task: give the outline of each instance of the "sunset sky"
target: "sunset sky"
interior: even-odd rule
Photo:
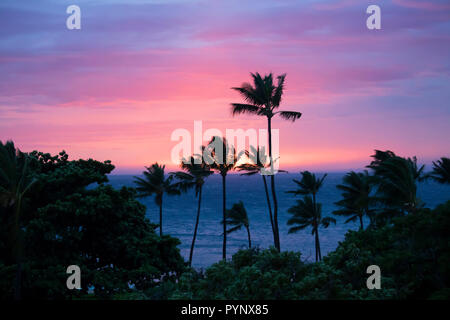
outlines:
[[[0,0],[0,140],[12,139],[22,151],[38,150],[53,153],[66,149],[71,159],[90,158],[112,161],[117,167],[116,173],[138,172],[145,166],[157,161],[172,167],[170,152],[175,143],[170,140],[171,133],[178,128],[193,130],[193,120],[202,120],[204,129],[211,128],[266,128],[266,120],[255,116],[232,117],[229,103],[242,101],[238,94],[229,88],[250,80],[250,72],[287,74],[285,93],[281,108],[304,113],[297,123],[275,120],[274,127],[280,129],[280,163],[283,168],[318,170],[341,170],[364,167],[375,149],[389,149],[403,156],[416,155],[423,164],[450,154],[450,6],[449,0],[437,1],[399,0],[384,1],[344,0],[340,1],[284,0],[82,0]],[[381,30],[368,30],[366,9],[371,3],[381,6]],[[68,30],[66,8],[73,3],[81,7],[81,30]]]

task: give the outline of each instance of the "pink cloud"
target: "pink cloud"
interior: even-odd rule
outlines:
[[[364,164],[374,148],[389,148],[426,157],[436,156],[448,149],[448,142],[438,137],[449,136],[447,106],[449,87],[448,51],[450,47],[448,32],[449,13],[444,2],[433,2],[420,9],[419,1],[398,1],[386,5],[389,10],[383,14],[383,30],[376,34],[365,29],[365,12],[359,1],[323,2],[319,5],[298,5],[288,1],[276,6],[266,6],[257,1],[242,3],[209,3],[202,6],[156,7],[148,17],[139,8],[131,6],[116,8],[102,21],[93,21],[79,34],[68,34],[53,28],[52,14],[41,31],[50,41],[42,43],[38,27],[31,30],[23,24],[0,45],[0,137],[13,139],[25,150],[39,149],[55,153],[65,148],[73,157],[94,157],[103,160],[110,159],[120,167],[139,167],[154,161],[170,162],[170,132],[179,127],[190,129],[194,120],[204,120],[205,127],[226,128],[265,128],[265,120],[250,116],[231,118],[229,103],[241,100],[230,88],[250,79],[249,72],[288,74],[283,109],[303,111],[303,118],[295,124],[275,120],[274,125],[282,131],[282,159],[287,167],[306,166],[341,168]]]

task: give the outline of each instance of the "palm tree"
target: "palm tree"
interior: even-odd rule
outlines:
[[[441,159],[436,161],[435,163],[433,160],[433,169],[431,173],[426,177],[431,178],[440,183],[445,184],[450,184],[450,158],[442,157]]]
[[[36,180],[31,177],[29,167],[29,156],[18,149],[16,149],[12,141],[7,141],[4,145],[0,140],[0,206],[13,213],[13,227],[11,231],[12,237],[11,246],[13,255],[16,259],[17,267],[14,294],[15,300],[20,300],[21,296],[21,282],[22,270],[23,248],[22,237],[21,233],[20,220],[22,212],[22,206],[27,193]]]
[[[374,180],[377,186],[377,199],[395,212],[413,212],[422,206],[421,200],[417,198],[417,182],[421,181],[426,178],[423,173],[425,165],[418,167],[416,157],[410,158],[404,158],[397,156],[393,156],[379,162],[376,166],[372,167],[374,171]]]
[[[240,202],[233,204],[231,209],[227,210],[225,223],[233,227],[226,231],[228,234],[241,229],[244,226],[247,232],[249,248],[251,248],[251,239],[248,216],[246,210],[242,201],[238,201]]]
[[[177,195],[181,194],[178,183],[173,183],[173,176],[168,175],[167,179],[164,174],[165,169],[165,165],[159,165],[157,162],[149,167],[145,167],[147,171],[143,171],[144,178],[136,177],[134,182],[137,186],[138,196],[141,197],[145,197],[155,195],[155,201],[159,208],[159,223],[160,235],[162,238],[162,224],[163,220],[162,216],[163,200],[163,194],[172,195]]]
[[[363,217],[366,216],[371,216],[373,210],[370,208],[374,202],[374,198],[371,196],[372,190],[372,180],[367,170],[362,171],[364,172],[358,173],[352,171],[346,174],[343,179],[343,184],[338,185],[337,188],[342,191],[343,199],[335,203],[338,206],[342,208],[334,211],[333,214],[345,216],[349,216],[345,223],[356,221],[358,218],[360,223],[360,229],[364,230]]]
[[[240,93],[246,103],[232,103],[232,115],[249,114],[267,117],[268,131],[269,157],[271,168],[273,173],[273,166],[274,162],[272,154],[272,141],[271,122],[273,117],[278,114],[282,119],[289,120],[294,122],[301,117],[301,113],[293,111],[276,111],[280,105],[284,89],[286,75],[284,74],[277,77],[277,85],[274,84],[273,77],[271,73],[263,78],[259,73],[251,74],[253,85],[249,83],[244,83],[239,87],[232,88]],[[274,173],[271,176],[271,188],[273,200],[273,219],[274,229],[276,233],[276,241],[275,245],[278,251],[280,251],[280,246],[278,222],[278,204],[276,194]]]
[[[290,191],[287,191],[287,193],[298,195],[312,195],[313,201],[316,204],[316,196],[324,181],[327,175],[328,174],[324,174],[321,178],[317,178],[315,174],[308,171],[299,172],[302,176],[301,180],[293,179],[293,181],[298,185],[299,189]]]
[[[265,147],[258,147],[250,146],[250,151],[246,151],[246,156],[252,161],[249,163],[245,163],[237,167],[237,171],[245,171],[240,175],[246,175],[248,176],[260,173],[270,165],[267,160],[266,152],[265,151]],[[261,174],[263,181],[264,187],[268,208],[270,221],[272,229],[274,240],[274,245],[276,246],[277,241],[273,218],[272,209],[268,187],[266,178],[266,174]],[[280,172],[285,172],[287,171],[281,170],[277,170]]]
[[[319,235],[319,226],[326,228],[332,223],[336,223],[335,219],[331,217],[327,217],[323,218],[321,214],[322,207],[320,203],[315,203],[313,199],[310,195],[305,195],[302,200],[297,200],[297,204],[288,209],[288,212],[293,216],[287,221],[287,225],[294,226],[289,229],[288,233],[294,233],[304,229],[308,227],[312,227],[312,235],[315,236],[315,256],[316,262],[321,261],[322,257],[321,253]]]
[[[297,206],[291,207],[288,212],[293,213],[296,217],[296,212],[300,212],[300,217],[303,216],[313,219],[312,223],[313,229],[313,235],[315,235],[316,249],[316,261],[321,259],[320,243],[319,240],[318,227],[321,223],[321,205],[317,203],[316,196],[324,181],[327,175],[326,173],[319,179],[315,174],[308,171],[299,172],[302,176],[301,180],[293,179],[293,181],[300,187],[296,190],[288,191],[286,192],[296,195],[305,195],[304,199],[298,202]],[[324,221],[323,225],[327,227],[331,221],[335,223],[335,219],[326,217]],[[291,223],[300,224],[294,221],[302,221],[303,217],[299,220],[295,220]],[[292,232],[296,232],[295,227]],[[303,228],[307,227],[309,225],[305,225]],[[310,200],[312,204],[308,204]],[[303,229],[301,228],[297,230]]]
[[[223,214],[222,221],[224,221],[223,226],[223,260],[226,260],[226,246],[227,242],[226,221],[226,178],[228,173],[236,169],[238,160],[242,155],[237,155],[235,149],[227,143],[227,138],[215,136],[203,150],[203,157],[206,163],[210,165],[210,167],[221,175],[222,179],[222,208]]]
[[[170,174],[180,181],[179,186],[181,191],[185,191],[192,188],[195,188],[195,196],[198,197],[198,202],[197,213],[194,231],[189,257],[189,266],[191,266],[193,254],[197,233],[199,222],[200,212],[202,197],[202,191],[204,183],[206,178],[213,174],[209,166],[205,163],[200,155],[191,156],[189,160],[182,159],[181,168],[185,171],[179,171]]]
[[[383,151],[379,150],[375,150],[375,154],[371,156],[374,160],[367,166],[367,168],[374,169],[379,166],[382,162],[391,158],[396,157],[396,154],[393,152],[389,150]]]

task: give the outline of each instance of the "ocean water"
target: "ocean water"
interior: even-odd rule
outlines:
[[[193,266],[197,268],[204,268],[222,259],[222,226],[220,222],[222,218],[222,192],[221,177],[216,174],[208,178],[204,186],[200,219],[193,259]],[[252,245],[267,248],[273,244],[273,239],[262,179],[261,175],[247,176],[242,176],[230,173],[227,177],[227,208],[231,207],[233,203],[243,200],[249,217]],[[179,196],[165,196],[163,204],[163,233],[179,238],[181,242],[179,247],[182,255],[188,259],[195,223],[197,208],[197,202],[193,190]],[[279,222],[281,250],[300,251],[304,260],[313,261],[314,257],[314,241],[309,228],[294,234],[288,234],[288,227],[286,223],[290,216],[287,211],[289,207],[295,204],[295,200],[301,198],[285,192],[296,188],[296,184],[291,180],[300,178],[299,174],[285,174],[279,173],[276,177],[276,184],[279,206]],[[336,225],[332,225],[326,229],[321,228],[319,232],[322,254],[325,255],[336,248],[339,242],[343,240],[347,230],[358,230],[358,223],[343,223],[347,218],[332,215],[331,212],[336,209],[334,203],[342,197],[335,185],[340,184],[345,173],[329,173],[317,197],[318,201],[322,203],[324,217],[330,215],[337,219]],[[450,186],[446,186],[430,181],[419,183],[418,194],[421,200],[425,202],[426,206],[432,208],[441,203],[450,199]],[[227,241],[227,258],[231,258],[232,254],[241,248],[248,246],[247,232],[243,229],[228,235]],[[139,200],[147,207],[147,216],[152,222],[159,223],[159,210],[152,197]],[[109,175],[110,184],[116,188],[124,186],[134,186],[132,175]]]

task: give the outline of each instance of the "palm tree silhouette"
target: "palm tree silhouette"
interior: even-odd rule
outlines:
[[[289,120],[294,122],[301,117],[301,113],[292,111],[276,111],[280,105],[284,89],[285,79],[286,75],[284,74],[277,77],[277,84],[275,85],[273,81],[273,77],[272,73],[263,77],[259,73],[251,74],[253,85],[249,83],[244,83],[239,87],[232,88],[240,93],[246,103],[232,103],[232,115],[249,114],[267,117],[268,131],[269,157],[271,168],[273,173],[273,166],[274,162],[272,152],[272,143],[271,122],[273,117],[278,114],[282,119]],[[280,251],[280,244],[278,222],[278,204],[276,194],[274,173],[271,176],[271,188],[273,200],[273,219],[274,229],[276,233],[276,241],[275,245],[278,251]]]
[[[226,224],[233,227],[225,231],[229,234],[239,230],[244,226],[247,232],[249,248],[252,247],[251,243],[251,239],[248,216],[246,210],[242,201],[238,201],[240,202],[233,204],[232,208],[227,210],[226,215]],[[222,220],[222,224],[224,223]]]
[[[425,165],[418,167],[416,157],[410,158],[404,158],[397,156],[391,156],[371,167],[374,171],[374,181],[377,187],[377,200],[384,204],[389,208],[394,208],[388,212],[394,215],[398,213],[410,212],[414,212],[423,205],[420,199],[417,198],[417,182],[424,180],[426,178],[423,173]]]
[[[265,147],[258,147],[250,146],[250,151],[246,151],[247,157],[252,161],[249,163],[245,163],[237,167],[237,171],[245,171],[245,173],[240,174],[249,176],[256,174],[261,173],[262,170],[267,169],[270,165],[265,151]],[[277,242],[276,237],[276,231],[275,231],[271,204],[266,177],[266,174],[261,174],[263,181],[264,187],[268,208],[270,221],[274,240],[275,247]],[[278,170],[278,172],[287,172],[282,170]]]
[[[160,235],[162,238],[163,206],[163,194],[172,195],[177,195],[181,194],[178,183],[173,183],[173,176],[169,176],[166,178],[164,173],[165,169],[165,165],[159,165],[157,162],[149,167],[145,167],[147,171],[143,171],[144,178],[136,177],[134,182],[137,186],[136,188],[139,197],[145,197],[155,195],[155,201],[159,208],[159,223]]]
[[[202,197],[202,191],[204,183],[206,178],[213,174],[209,166],[205,163],[200,155],[195,155],[190,157],[188,161],[182,158],[181,168],[185,171],[181,171],[170,173],[179,181],[179,187],[181,191],[185,191],[192,188],[195,188],[195,196],[198,197],[198,203],[196,219],[194,231],[189,257],[189,266],[191,266],[196,238],[198,229]]]
[[[371,208],[375,200],[371,195],[373,186],[371,177],[366,169],[363,172],[359,173],[352,171],[346,174],[343,179],[343,184],[337,185],[338,190],[343,191],[342,195],[343,199],[335,203],[338,206],[342,208],[334,211],[333,214],[350,217],[344,222],[347,223],[359,219],[360,225],[360,229],[364,230],[363,217],[367,216],[371,217],[373,211]]]
[[[299,172],[302,176],[301,180],[293,179],[293,181],[297,184],[299,188],[295,190],[285,192],[290,194],[299,195],[311,195],[315,204],[316,202],[316,196],[324,181],[327,175],[328,174],[324,174],[321,178],[317,178],[315,174],[308,171]]]
[[[450,184],[450,158],[443,157],[439,160],[435,161],[433,161],[433,169],[431,173],[427,176],[427,178],[431,178],[436,181],[443,184]]]
[[[226,221],[226,178],[228,173],[236,169],[238,160],[243,154],[237,155],[235,149],[227,142],[226,138],[222,137],[214,136],[209,143],[203,150],[203,158],[207,164],[209,164],[211,168],[220,174],[222,178],[222,208],[223,214],[222,221],[224,221],[223,226],[223,248],[222,252],[223,256],[223,260],[226,260],[226,246],[227,242]]]
[[[22,267],[23,253],[23,238],[21,233],[22,229],[20,225],[22,210],[22,206],[27,193],[36,181],[31,176],[29,166],[29,156],[18,149],[16,149],[12,141],[7,141],[4,145],[0,140],[0,205],[8,211],[13,213],[12,217],[13,221],[11,232],[11,244],[12,254],[16,261],[17,265],[14,293],[14,299],[21,300]]]
[[[298,185],[298,189],[286,192],[296,195],[305,195],[304,199],[297,202],[296,206],[290,208],[288,212],[292,213],[294,216],[287,225],[294,224],[300,224],[299,229],[291,229],[295,232],[310,225],[309,223],[303,226],[304,225],[295,221],[302,221],[307,218],[308,219],[313,219],[310,221],[313,228],[313,235],[315,235],[316,251],[316,261],[321,259],[321,255],[319,237],[318,228],[321,223],[321,205],[317,205],[316,196],[323,183],[323,182],[327,175],[326,173],[320,178],[316,178],[315,174],[308,171],[299,172],[302,176],[301,180],[293,179],[293,181]],[[323,225],[327,227],[330,222],[335,222],[335,219],[331,218],[324,218],[324,222]]]
[[[322,207],[320,203],[315,203],[311,195],[305,195],[302,200],[297,200],[297,204],[288,209],[288,212],[293,216],[288,220],[287,224],[293,226],[289,229],[288,233],[294,233],[304,229],[308,227],[312,227],[312,233],[315,237],[315,256],[316,262],[322,259],[320,246],[319,235],[319,226],[326,228],[332,223],[336,223],[335,219],[331,217],[327,217],[323,218],[321,214]]]
[[[397,156],[395,153],[389,150],[383,151],[379,150],[375,150],[375,154],[371,156],[374,160],[367,166],[367,168],[374,169],[380,165],[384,161]]]

